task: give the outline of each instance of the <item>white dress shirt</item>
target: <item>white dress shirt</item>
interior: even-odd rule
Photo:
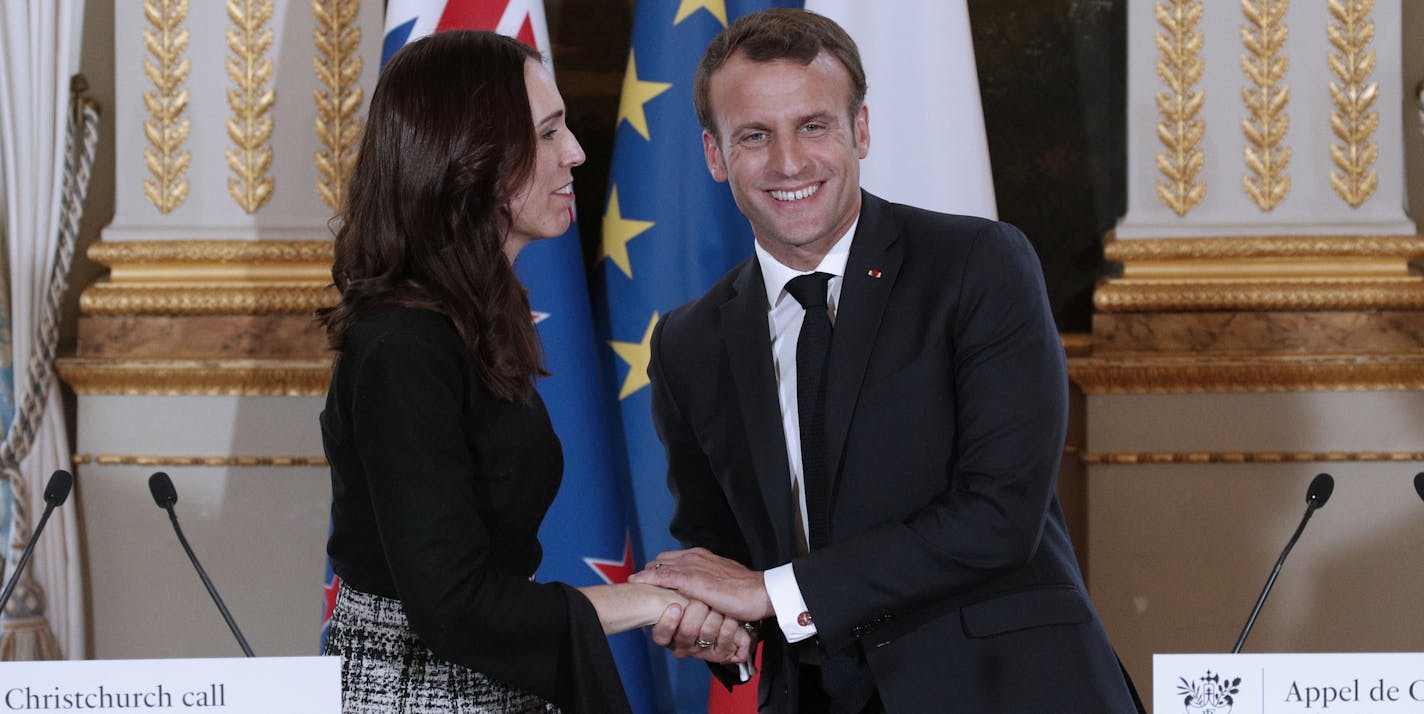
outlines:
[[[755,249],[767,292],[768,324],[791,481],[790,486],[796,508],[794,512],[798,555],[808,552],[809,535],[801,449],[797,392],[796,348],[805,310],[784,288],[791,279],[812,272],[832,274],[828,284],[827,304],[831,323],[835,323],[846,266],[858,218],[812,271],[798,271],[780,263],[757,243]],[[817,631],[813,622],[802,623],[802,614],[808,610],[795,577],[791,562],[764,572],[764,582],[780,627],[788,642],[793,643],[814,636]]]

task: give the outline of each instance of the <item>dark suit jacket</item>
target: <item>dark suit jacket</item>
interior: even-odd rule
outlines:
[[[654,418],[667,452],[670,487],[677,502],[670,530],[686,546],[702,546],[761,571],[790,561],[817,628],[825,661],[852,663],[852,677],[872,680],[889,712],[1134,712],[1130,691],[1082,582],[1054,489],[1066,428],[1066,367],[1035,253],[1020,231],[1007,224],[890,204],[867,193],[847,265],[831,346],[826,403],[827,464],[832,471],[830,545],[795,558],[788,468],[769,340],[765,290],[755,257],[731,271],[701,297],[669,313],[654,332],[650,369]],[[761,698],[763,711],[795,711],[796,657],[775,626],[765,627]]]

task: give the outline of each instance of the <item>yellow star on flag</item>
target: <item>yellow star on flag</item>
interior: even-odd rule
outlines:
[[[651,354],[650,341],[659,315],[655,310],[640,343],[609,341],[609,344],[618,356],[630,366],[619,394],[619,400],[624,399],[650,384],[647,372]]]
[[[628,278],[632,279],[632,269],[627,247],[627,243],[656,224],[651,221],[626,219],[622,216],[619,201],[616,183],[612,189],[608,205],[603,220],[602,227],[603,239],[600,258],[606,257],[618,267]]]
[[[700,9],[705,9],[717,19],[724,28],[728,25],[725,0],[681,0],[674,21],[675,26],[687,17]]]
[[[672,87],[671,83],[644,81],[640,80],[637,75],[634,53],[630,48],[628,61],[621,92],[618,122],[625,120],[646,140],[651,140],[644,107],[645,103]]]

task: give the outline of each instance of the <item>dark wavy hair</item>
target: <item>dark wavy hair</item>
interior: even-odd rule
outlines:
[[[715,139],[720,141],[711,104],[710,83],[712,75],[740,50],[750,61],[760,63],[782,60],[792,60],[808,66],[822,51],[827,52],[845,67],[850,77],[851,89],[848,111],[853,116],[864,102],[867,91],[867,81],[857,46],[847,32],[833,20],[813,12],[798,8],[772,8],[743,16],[736,20],[709,43],[696,70],[694,80],[694,108],[700,124]]]
[[[438,33],[405,46],[392,58],[378,80],[335,237],[334,283],[342,295],[337,305],[317,311],[333,349],[341,349],[346,332],[370,309],[392,305],[431,309],[448,317],[474,356],[478,380],[493,394],[505,400],[528,400],[536,377],[546,375],[527,295],[504,252],[503,239],[512,220],[506,205],[533,173],[536,139],[525,81],[525,62],[541,60],[537,52],[516,40],[490,32],[457,30]]]

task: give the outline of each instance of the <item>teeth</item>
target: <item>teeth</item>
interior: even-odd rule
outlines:
[[[770,191],[770,195],[776,200],[781,201],[796,201],[804,199],[816,193],[819,188],[819,184],[813,184],[805,188],[794,191],[782,191],[774,190]]]
[[[573,194],[572,184],[568,184],[556,190],[555,193],[559,194],[568,195]]]

